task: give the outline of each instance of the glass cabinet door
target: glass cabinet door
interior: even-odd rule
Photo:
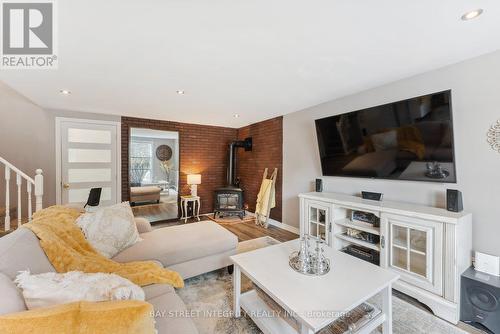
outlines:
[[[400,275],[400,280],[430,292],[439,296],[443,296],[443,270],[444,224],[442,222],[431,220],[394,214],[383,214],[381,218],[386,229],[384,232],[386,242],[385,254],[381,254],[386,260],[386,266],[395,271]]]
[[[318,237],[325,241],[328,245],[329,242],[328,231],[329,224],[328,213],[329,209],[328,207],[324,207],[320,205],[311,204],[308,205],[308,234],[313,237],[318,238]]]
[[[408,240],[408,228],[395,225],[392,225],[392,257],[391,262],[392,266],[400,269],[407,270],[408,268],[408,250],[407,246]]]
[[[429,265],[432,261],[430,243],[430,236],[431,230],[423,227],[408,226],[392,223],[390,225],[391,244],[390,255],[390,263],[392,267],[422,277],[429,281],[432,280],[431,270]]]

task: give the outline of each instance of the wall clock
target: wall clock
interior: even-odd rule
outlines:
[[[167,161],[171,159],[172,157],[172,150],[170,146],[166,145],[161,145],[157,147],[156,152],[156,157],[161,161]]]
[[[496,151],[500,152],[500,120],[499,120],[493,125],[492,125],[487,134],[487,140],[490,145],[491,145],[492,149],[496,150]]]

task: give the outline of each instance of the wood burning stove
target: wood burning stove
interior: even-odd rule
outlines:
[[[235,176],[236,164],[236,156],[235,151],[238,147],[242,147],[247,151],[251,151],[252,147],[252,138],[247,138],[244,140],[231,142],[229,146],[227,178],[227,186],[222,188],[215,189],[215,199],[214,218],[227,215],[238,215],[241,219],[245,216],[245,211],[243,207],[243,191],[239,186],[239,182]]]
[[[245,215],[245,211],[243,208],[243,193],[242,189],[234,187],[226,187],[215,190],[215,204],[214,217],[220,216],[231,215],[238,215],[241,219]]]

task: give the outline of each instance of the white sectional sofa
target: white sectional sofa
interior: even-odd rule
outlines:
[[[179,272],[184,279],[231,265],[229,256],[235,254],[238,242],[237,237],[233,234],[214,222],[208,221],[152,230],[151,226],[147,220],[137,217],[136,221],[140,235],[144,240],[132,246],[116,256],[113,260],[120,262],[125,262],[139,260],[154,260],[171,269]],[[5,236],[0,239],[0,309],[0,314],[5,314],[27,310],[21,293],[13,282],[19,270],[29,270],[34,274],[55,271],[39,244],[39,240],[29,229],[21,228]],[[143,287],[146,297],[146,301],[154,305],[156,317],[156,327],[159,334],[168,333],[199,333],[191,319],[180,317],[169,317],[164,314],[182,314],[186,310],[185,305],[170,285],[164,284],[154,284]]]

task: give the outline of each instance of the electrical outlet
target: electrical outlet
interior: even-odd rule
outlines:
[[[475,259],[474,264],[475,270],[486,273],[491,275],[500,276],[500,257],[491,255],[475,251]]]

